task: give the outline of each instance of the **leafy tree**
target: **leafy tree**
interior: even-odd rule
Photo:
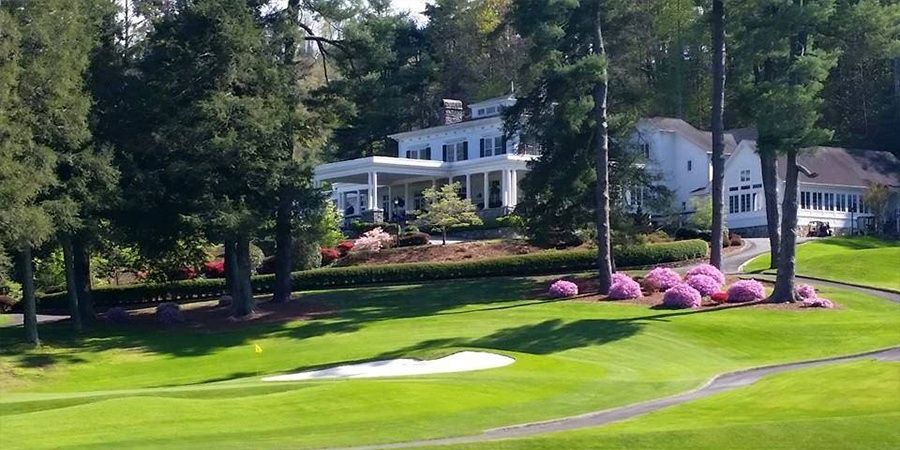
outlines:
[[[701,230],[712,230],[713,235],[717,232],[713,228],[714,209],[712,201],[704,197],[696,197],[691,200],[691,206],[694,210],[688,221],[689,224]],[[717,233],[720,235],[719,244],[721,247],[721,238],[722,232],[720,231]]]
[[[864,191],[862,201],[872,213],[875,219],[876,226],[878,234],[882,232],[884,227],[885,222],[888,217],[888,209],[890,197],[890,190],[886,185],[879,183],[874,183]]]
[[[441,231],[442,235],[442,244],[446,245],[446,238],[448,230],[456,226],[467,225],[480,225],[484,222],[476,214],[476,206],[469,200],[460,196],[461,183],[457,182],[443,185],[439,188],[426,188],[422,194],[427,203],[427,208],[423,211],[416,211],[417,223]]]

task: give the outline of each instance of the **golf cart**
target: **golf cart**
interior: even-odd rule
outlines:
[[[832,235],[832,231],[828,222],[818,221],[811,221],[808,226],[808,230],[807,237],[827,237]]]

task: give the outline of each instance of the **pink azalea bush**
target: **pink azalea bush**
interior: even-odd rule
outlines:
[[[690,276],[686,279],[686,283],[695,289],[703,296],[710,296],[721,290],[722,284],[715,279],[709,276],[701,274],[694,274],[696,275]]]
[[[391,246],[393,242],[393,237],[388,233],[383,231],[381,227],[377,227],[365,233],[354,242],[353,249],[354,252],[365,254],[378,252],[383,248],[387,248]]]
[[[658,267],[649,272],[648,274],[644,279],[647,285],[657,290],[666,290],[674,286],[682,281],[680,275],[672,269],[660,267]]]
[[[688,284],[686,283],[679,283],[665,291],[663,299],[663,305],[673,308],[695,308],[701,306],[701,296],[699,292]]]
[[[815,288],[809,285],[801,284],[796,287],[796,293],[802,300],[816,298],[817,296]]]
[[[574,283],[564,280],[558,280],[551,285],[549,289],[549,295],[554,298],[570,297],[578,294],[578,286]]]
[[[616,272],[612,274],[611,279],[611,284],[615,284],[620,281],[627,280],[632,280],[630,276],[623,272]]]
[[[754,301],[762,299],[765,297],[765,288],[759,281],[753,280],[740,280],[731,285],[727,290],[728,296],[728,302],[734,303],[738,303]]]
[[[829,300],[821,298],[815,297],[810,298],[804,298],[802,301],[803,306],[807,307],[833,308],[834,304]]]
[[[720,270],[713,266],[709,264],[701,264],[689,270],[686,275],[686,278],[696,275],[705,275],[710,277],[718,281],[721,286],[725,283],[725,276]]]
[[[642,297],[641,287],[638,283],[626,275],[617,273],[613,276],[614,281],[610,288],[609,294],[609,298],[614,299],[628,299]],[[619,274],[619,278],[615,276]]]

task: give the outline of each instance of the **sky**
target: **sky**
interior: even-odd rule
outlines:
[[[409,13],[416,18],[417,22],[422,22],[425,20],[422,14],[425,8],[426,0],[391,0],[392,7],[396,11],[404,11]]]

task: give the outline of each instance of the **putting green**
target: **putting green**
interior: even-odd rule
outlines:
[[[64,323],[41,327],[46,348],[37,351],[14,345],[0,352],[0,417],[4,449],[82,446],[95,448],[196,447],[241,448],[246,446],[308,448],[402,441],[479,433],[483,429],[577,414],[664,396],[697,387],[715,374],[749,367],[867,351],[900,344],[900,306],[877,298],[826,289],[821,294],[842,306],[835,310],[780,310],[752,307],[713,311],[668,311],[635,304],[548,300],[541,297],[550,279],[523,278],[462,281],[395,287],[371,287],[301,294],[304,301],[328,304],[337,311],[328,319],[242,326],[220,330],[150,329],[134,326],[98,328],[82,340],[73,340]],[[477,372],[397,378],[260,383],[262,376],[361,361],[405,357],[429,359],[466,349],[486,350],[515,357],[515,365]],[[11,330],[0,330],[3,342],[12,342]]]

